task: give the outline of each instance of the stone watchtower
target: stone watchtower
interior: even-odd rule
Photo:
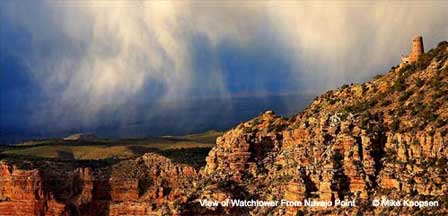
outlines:
[[[407,64],[415,62],[424,52],[423,40],[421,36],[417,36],[413,38],[412,43],[412,49],[411,53],[407,56],[403,56],[402,59],[402,63],[406,63]]]

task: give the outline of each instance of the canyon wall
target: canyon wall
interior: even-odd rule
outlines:
[[[186,202],[185,188],[197,178],[197,171],[188,165],[174,164],[168,158],[155,154],[147,154],[139,158],[116,165],[115,173],[107,173],[89,168],[77,168],[73,170],[52,170],[56,173],[48,175],[37,169],[26,170],[20,169],[16,166],[5,162],[0,162],[0,215],[22,216],[39,215],[84,215],[88,216],[107,215],[145,215],[176,214],[170,207],[176,199],[182,199]],[[121,170],[121,166],[132,166],[133,170]],[[133,173],[143,173],[143,175],[125,176]],[[57,177],[59,181],[55,181]]]

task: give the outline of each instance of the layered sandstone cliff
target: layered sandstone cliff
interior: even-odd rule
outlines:
[[[339,89],[330,91],[319,97],[303,112],[289,119],[283,119],[269,111],[252,120],[241,124],[220,137],[207,158],[207,164],[203,171],[213,184],[223,185],[222,181],[237,184],[241,193],[248,197],[263,200],[311,200],[322,201],[355,200],[358,204],[354,207],[312,208],[302,207],[248,208],[244,214],[282,214],[294,215],[298,213],[318,214],[329,211],[335,214],[353,214],[363,212],[375,214],[386,211],[396,215],[406,213],[446,214],[447,189],[448,159],[448,76],[448,42],[441,42],[438,47],[422,55],[415,63],[391,69],[389,73],[364,84],[345,86]],[[370,201],[386,196],[391,198],[437,200],[442,208],[373,208]],[[215,191],[231,193],[223,187],[216,187]],[[224,213],[219,209],[210,209],[217,213]],[[203,191],[214,189],[210,187]]]
[[[41,173],[37,170],[21,170],[16,167],[0,161],[0,215],[18,215],[22,216],[35,215],[64,215],[64,205],[55,201],[51,195],[46,192],[43,186]]]
[[[38,169],[23,170],[5,162],[0,162],[0,215],[22,216],[37,215],[147,215],[176,214],[176,209],[173,204],[176,199],[186,201],[187,188],[191,187],[192,182],[197,180],[197,171],[188,165],[174,164],[168,158],[155,154],[147,154],[139,158],[122,162],[107,169],[94,170],[90,168],[77,168],[73,170],[63,170],[51,169],[51,173],[43,172]]]

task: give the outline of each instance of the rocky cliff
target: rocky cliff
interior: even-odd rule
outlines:
[[[176,214],[173,204],[176,200],[186,201],[188,189],[192,187],[192,182],[197,181],[198,177],[197,171],[192,166],[172,163],[168,158],[155,154],[149,153],[134,160],[127,160],[108,168],[93,169],[88,167],[72,169],[65,167],[59,167],[52,163],[50,168],[42,169],[43,164],[33,164],[25,169],[21,169],[14,165],[3,162],[0,165],[0,215],[19,215],[23,216],[36,215],[149,215]]]
[[[23,170],[19,170],[15,167],[2,162],[0,164],[0,215],[43,215],[47,213],[51,215],[62,215],[64,211],[64,206],[56,202],[51,195],[45,192],[42,182],[41,173],[37,170],[31,170],[27,171]]]
[[[447,214],[448,178],[448,136],[448,42],[441,42],[438,47],[422,55],[415,63],[394,67],[388,73],[363,84],[345,85],[339,89],[330,91],[315,99],[307,109],[290,119],[283,119],[269,111],[232,129],[217,140],[217,145],[209,154],[203,173],[211,184],[216,184],[218,193],[226,193],[229,198],[241,196],[252,199],[267,200],[306,200],[324,201],[355,200],[357,206],[323,208],[279,206],[270,208],[246,208],[245,214],[272,214],[276,215],[317,214],[327,213],[336,214],[353,214],[358,213],[379,214],[383,212],[396,215],[407,214]],[[372,199],[380,199],[384,196],[391,199],[432,200],[439,202],[439,207],[433,208],[403,207],[393,208],[371,206]],[[209,191],[212,187],[204,187],[197,195],[198,199],[208,197],[203,194],[214,194]],[[229,213],[230,209],[208,209],[216,213]],[[227,184],[238,186],[238,195]]]

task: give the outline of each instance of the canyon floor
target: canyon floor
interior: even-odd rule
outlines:
[[[145,154],[153,152],[167,157],[180,163],[186,163],[196,167],[205,166],[205,158],[208,153],[215,144],[216,138],[223,134],[223,132],[213,131],[207,131],[207,132],[182,136],[170,136],[147,138],[121,139],[103,139],[97,138],[87,141],[67,141],[61,138],[48,139],[44,140],[33,140],[20,143],[13,145],[0,145],[0,159],[14,161],[15,160],[56,161],[66,163],[71,163],[78,162],[87,164],[92,161],[98,163],[113,164],[123,160],[136,158]]]

